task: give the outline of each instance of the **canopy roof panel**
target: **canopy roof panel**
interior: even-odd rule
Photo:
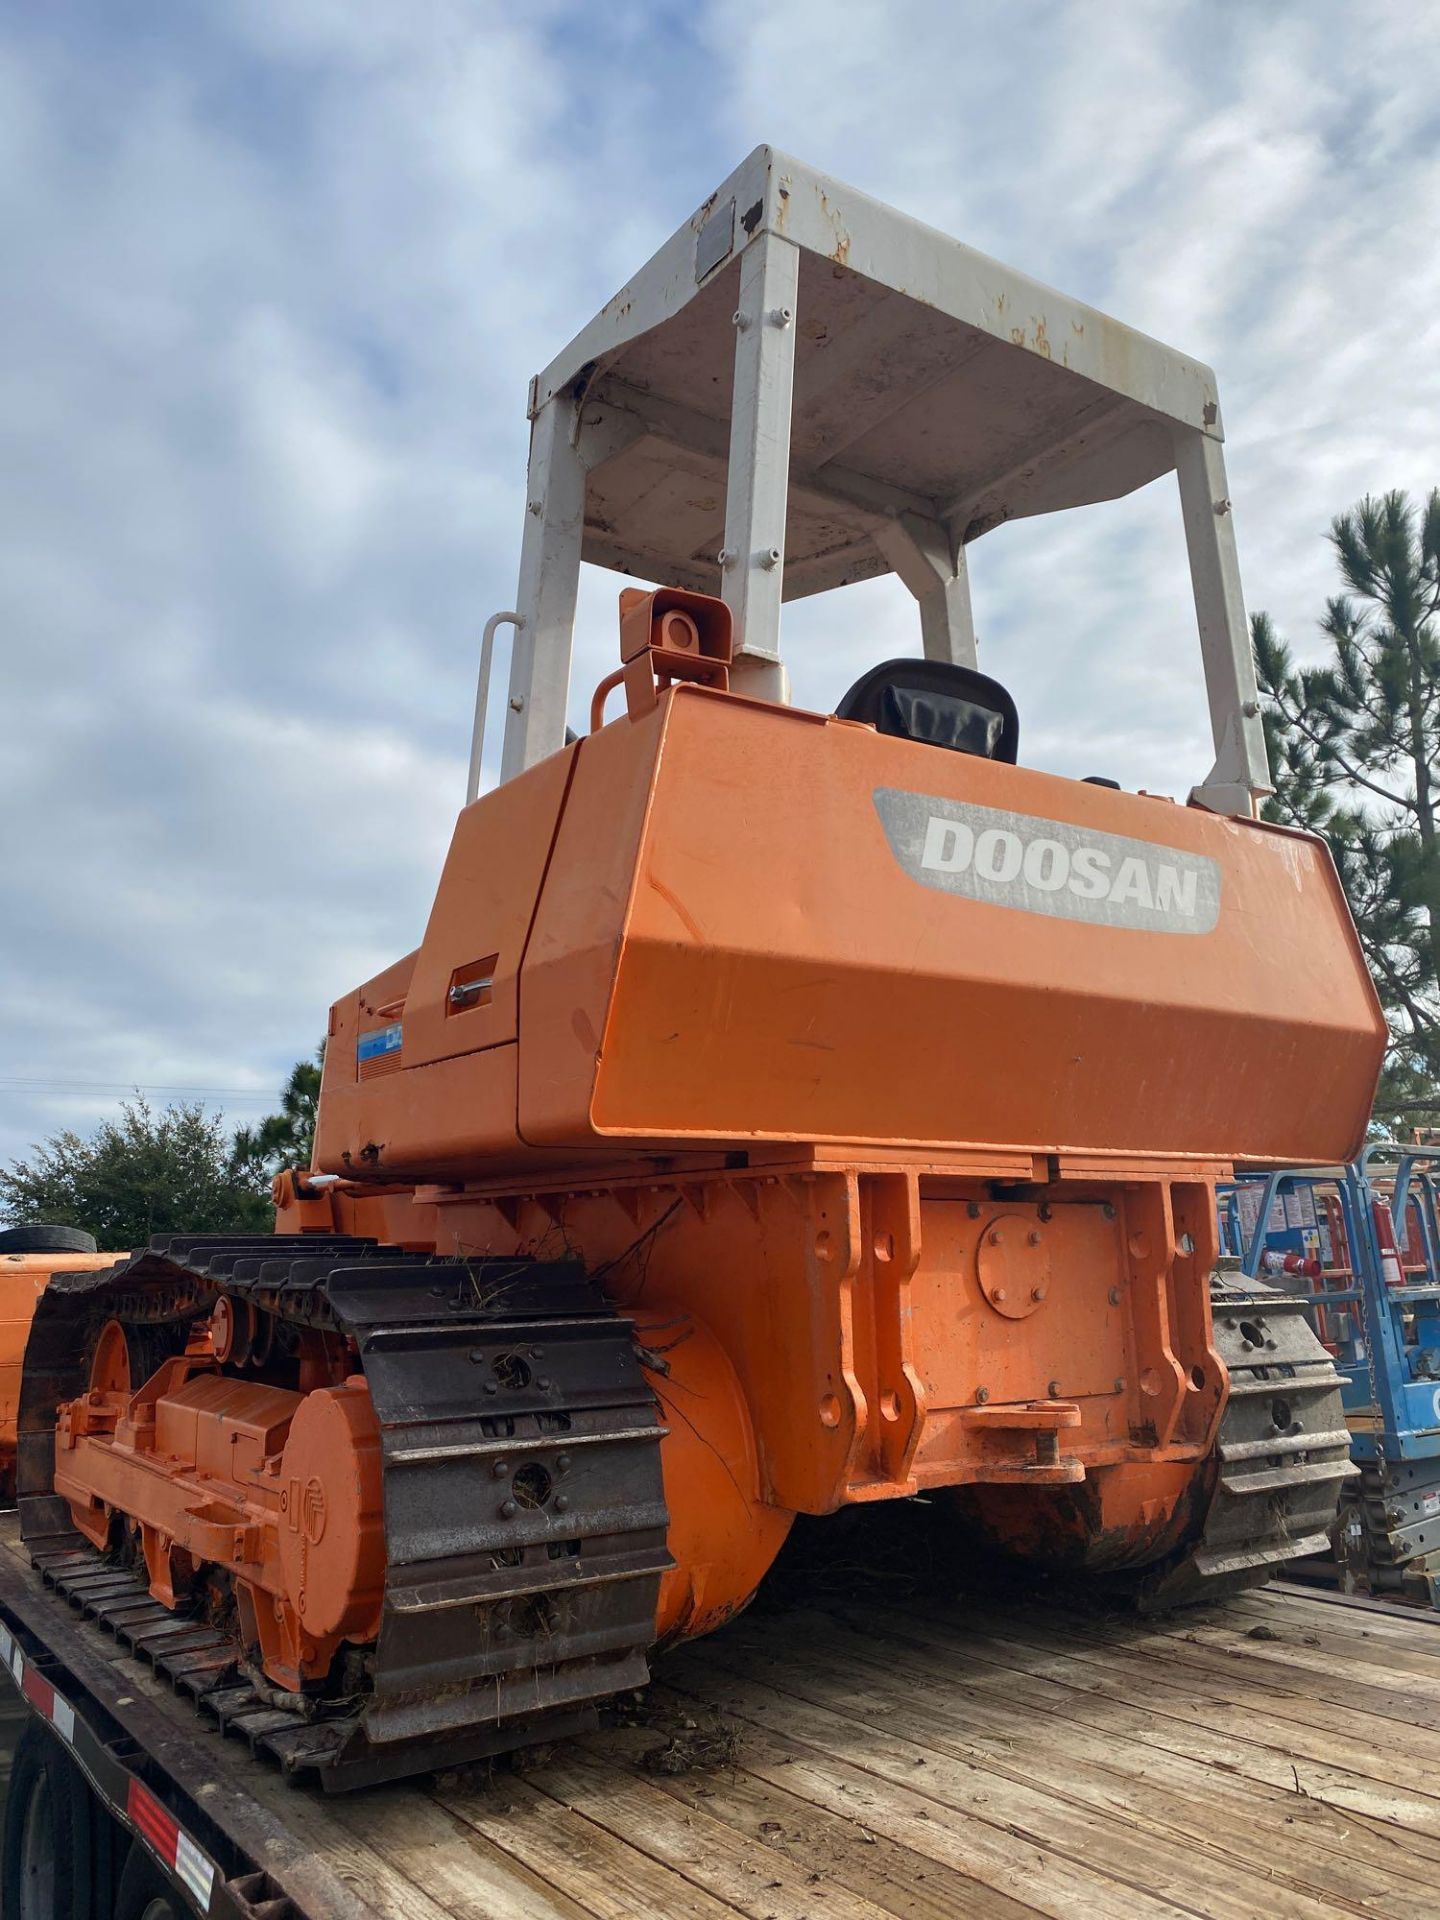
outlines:
[[[967,545],[1001,522],[1120,497],[1173,470],[1178,484],[1216,760],[1194,798],[1214,810],[1248,816],[1269,782],[1224,461],[1217,389],[1209,368],[767,147],[757,148],[530,386],[532,434],[516,609],[494,617],[515,625],[502,775],[508,778],[556,749],[563,737],[581,560],[723,597],[734,624],[732,687],[753,698],[789,699],[780,635],[781,602],[893,570],[916,600],[925,657],[973,668],[977,658]]]
[[[583,557],[627,572],[717,592],[723,535],[741,257],[760,235],[773,232],[799,249],[784,588],[787,599],[889,570],[872,531],[902,511],[945,523],[964,542],[1007,520],[1125,495],[1175,467],[1175,426],[1221,438],[1216,382],[1207,367],[781,154],[759,147],[532,384],[532,414],[557,392],[580,396],[582,449],[588,468]]]

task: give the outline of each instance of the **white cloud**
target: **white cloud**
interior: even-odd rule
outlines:
[[[271,1088],[320,1034],[328,1000],[418,939],[461,784],[479,625],[513,594],[524,486],[525,382],[753,144],[764,138],[1210,361],[1219,370],[1247,593],[1305,641],[1331,579],[1320,539],[1330,516],[1367,489],[1433,484],[1440,259],[1429,240],[1440,183],[1433,85],[1440,16],[1409,6],[965,5],[939,0],[711,0],[703,6],[378,0],[233,0],[207,9],[162,5],[149,35],[127,35],[100,10],[12,15],[0,43],[0,234],[12,295],[0,320],[0,701],[5,940],[0,949],[0,1079]],[[1091,513],[1000,529],[972,554],[985,661],[1019,696],[1029,759],[1172,791],[1205,767],[1206,729],[1178,518],[1170,491],[1155,490]],[[799,697],[824,706],[870,661],[914,644],[913,608],[893,580],[791,608],[786,630]],[[0,1158],[112,1104],[109,1093],[0,1088]],[[592,575],[583,591],[573,710],[614,659],[614,581]]]

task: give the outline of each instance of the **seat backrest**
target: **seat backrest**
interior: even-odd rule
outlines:
[[[885,662],[869,670],[849,690],[836,708],[837,717],[872,724],[881,733],[1014,764],[1018,748],[1018,714],[1012,697],[998,682],[977,670],[951,663],[908,657]]]

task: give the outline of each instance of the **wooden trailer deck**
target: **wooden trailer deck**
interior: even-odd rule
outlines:
[[[1039,1603],[846,1602],[742,1619],[714,1638],[671,1654],[634,1719],[562,1748],[521,1774],[460,1775],[331,1799],[291,1788],[237,1743],[201,1729],[191,1709],[19,1569],[12,1522],[0,1560],[0,1600],[90,1687],[104,1663],[115,1715],[150,1753],[163,1734],[164,1763],[189,1797],[245,1844],[306,1915],[404,1920],[726,1920],[882,1920],[882,1916],[1152,1920],[1181,1913],[1230,1920],[1363,1914],[1431,1920],[1440,1910],[1440,1617],[1279,1588],[1159,1623],[1089,1615]]]

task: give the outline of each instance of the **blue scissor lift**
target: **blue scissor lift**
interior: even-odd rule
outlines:
[[[1343,1492],[1334,1546],[1343,1586],[1403,1594],[1429,1605],[1440,1605],[1440,1148],[1408,1148],[1386,1142],[1373,1144],[1351,1166],[1243,1173],[1222,1193],[1221,1220],[1223,1242],[1251,1279],[1276,1269],[1288,1254],[1312,1269],[1302,1276],[1313,1296],[1316,1333],[1336,1360],[1359,1478]]]

